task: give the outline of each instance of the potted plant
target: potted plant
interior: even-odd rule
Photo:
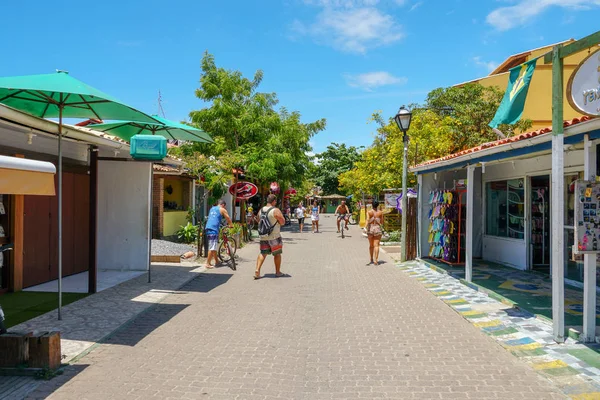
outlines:
[[[235,241],[238,248],[241,248],[242,244],[241,237],[242,237],[243,227],[241,223],[233,223],[233,228],[230,228],[229,232]]]

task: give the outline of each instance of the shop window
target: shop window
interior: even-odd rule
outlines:
[[[524,240],[525,224],[524,212],[525,210],[524,180],[521,179],[486,182],[486,234],[492,236],[504,237]]]

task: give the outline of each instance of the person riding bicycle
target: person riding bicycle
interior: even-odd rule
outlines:
[[[335,212],[338,216],[337,221],[337,231],[339,234],[340,230],[340,221],[343,219],[345,222],[345,229],[348,230],[348,224],[350,213],[350,212],[345,200],[342,200],[340,205],[336,208]]]
[[[208,270],[215,267],[211,265],[211,261],[214,257],[215,263],[217,262],[217,252],[219,240],[219,233],[223,219],[226,219],[228,227],[233,227],[233,224],[225,207],[227,203],[223,200],[219,200],[218,205],[212,207],[209,212],[205,228],[207,237],[209,250],[205,266]]]

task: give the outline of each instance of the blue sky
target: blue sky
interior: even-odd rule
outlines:
[[[331,142],[369,146],[376,126],[367,123],[371,113],[379,109],[386,116],[392,116],[401,105],[422,101],[429,90],[485,76],[509,55],[572,38],[580,38],[596,31],[600,14],[600,0],[325,0],[201,1],[197,0],[143,1],[106,0],[94,2],[56,0],[51,2],[12,1],[2,5],[3,38],[0,42],[0,76],[49,73],[57,69],[68,70],[74,76],[148,113],[156,113],[158,90],[162,92],[163,108],[168,119],[186,120],[189,112],[204,106],[194,95],[200,72],[199,63],[204,50],[214,54],[218,65],[239,70],[249,77],[259,68],[266,74],[260,91],[277,92],[282,106],[301,112],[306,122],[321,118],[328,119],[327,130],[313,138],[315,152],[322,151]]]

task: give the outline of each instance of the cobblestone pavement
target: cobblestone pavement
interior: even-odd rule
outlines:
[[[384,253],[381,258],[385,263],[379,266],[368,265],[367,242],[355,225],[344,240],[336,233],[333,217],[324,216],[321,234],[286,232],[282,271],[289,277],[275,278],[272,259],[267,260],[263,269],[264,279],[252,280],[257,243],[239,250],[240,260],[237,271],[221,268],[201,275],[140,316],[66,370],[65,374],[41,385],[30,398],[81,399],[382,399],[559,399],[565,398],[551,382],[520,361],[446,305],[414,279],[397,268]]]
[[[488,335],[513,354],[532,366],[532,368],[550,379],[566,394],[575,399],[600,399],[600,358],[597,344],[588,345],[577,342],[570,338],[563,344],[557,344],[553,338],[552,326],[546,321],[538,318],[529,312],[501,302],[489,297],[488,294],[467,286],[448,274],[435,271],[425,263],[416,261],[399,264],[399,269],[418,281],[433,294]]]

